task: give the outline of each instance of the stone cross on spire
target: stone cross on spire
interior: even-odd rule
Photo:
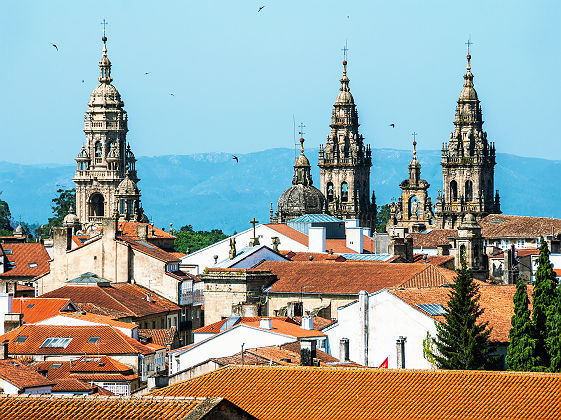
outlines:
[[[260,222],[253,217],[251,221],[249,223],[253,225],[253,236],[250,240],[249,246],[252,247],[259,245],[259,240],[256,234],[256,225]]]
[[[414,138],[413,142],[414,156],[416,156],[416,135],[419,135],[415,132],[413,132],[412,135]]]
[[[470,70],[470,58],[471,60],[470,49],[471,45],[475,44],[472,42],[471,41],[470,37],[465,44],[466,46],[467,44],[467,69]]]
[[[108,23],[104,18],[103,21],[99,24],[103,25],[103,35],[104,39],[106,36],[106,32],[105,34],[106,28],[106,26]]]
[[[344,74],[346,74],[347,56],[348,49],[347,46],[347,41],[346,41],[343,49],[342,50],[344,54],[343,67],[344,65]]]

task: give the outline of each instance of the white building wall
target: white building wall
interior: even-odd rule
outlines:
[[[9,395],[15,395],[19,393],[19,388],[7,381],[1,378],[0,379],[0,388],[4,389],[3,390],[3,393]]]
[[[295,341],[295,337],[290,336],[249,326],[240,324],[222,333],[217,334],[205,342],[194,346],[180,354],[181,348],[169,353],[169,374],[172,375],[197,365],[211,358],[231,356],[241,351],[242,343],[245,349],[279,345]]]

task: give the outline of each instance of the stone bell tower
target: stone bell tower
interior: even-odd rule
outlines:
[[[85,115],[84,128],[86,140],[76,159],[77,167],[73,180],[76,186],[76,213],[81,223],[86,226],[101,222],[104,217],[112,216],[118,213],[120,219],[141,220],[143,216],[140,201],[140,193],[136,185],[139,181],[135,167],[136,160],[126,140],[127,129],[127,115],[119,93],[111,83],[111,63],[107,56],[106,35],[102,37],[103,44],[102,57],[99,63],[100,73],[99,84],[92,92]]]
[[[320,145],[319,155],[320,181],[320,190],[326,198],[326,212],[342,219],[358,219],[361,226],[375,229],[376,209],[370,200],[370,169],[372,165],[370,145],[365,146],[363,136],[359,134],[358,114],[354,100],[349,88],[349,80],[347,73],[346,48],[343,64],[343,75],[340,80],[341,84],[340,91],[335,102],[330,126],[332,131],[327,137],[326,146]]]
[[[441,162],[443,173],[443,192],[439,191],[435,211],[437,218],[437,226],[443,228],[457,228],[467,213],[472,213],[477,222],[488,214],[501,213],[498,189],[495,194],[494,185],[495,145],[487,141],[487,133],[482,130],[483,123],[480,102],[474,87],[470,63],[471,58],[468,41],[467,69],[464,79],[464,85],[457,102],[454,124],[454,130],[451,134],[449,144],[443,144]]]

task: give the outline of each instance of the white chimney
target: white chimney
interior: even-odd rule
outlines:
[[[271,330],[272,328],[272,319],[270,318],[261,318],[259,327],[264,329]]]
[[[360,254],[363,253],[363,228],[359,227],[347,227],[346,230],[346,247]]]
[[[308,236],[309,241],[308,246],[308,251],[316,253],[322,253],[326,252],[326,227],[309,227]]]
[[[363,227],[362,230],[363,228],[363,235],[368,236],[366,237],[371,237],[371,228],[367,228]]]
[[[368,366],[368,327],[369,329],[368,322],[369,297],[368,293],[363,290],[359,292],[358,306],[359,304],[359,325],[360,331],[359,335],[360,339],[359,341],[360,347],[359,363],[364,366]]]
[[[3,335],[5,332],[5,322],[6,314],[12,313],[12,307],[13,297],[12,293],[0,293],[0,335]]]
[[[345,229],[357,227],[359,227],[359,220],[357,219],[346,219],[345,222]]]
[[[302,315],[301,328],[302,328],[306,330],[313,330],[313,317],[308,315],[304,315],[303,317]]]

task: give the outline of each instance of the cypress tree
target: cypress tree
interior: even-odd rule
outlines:
[[[547,349],[546,341],[548,334],[548,317],[552,316],[554,308],[556,295],[556,276],[553,270],[553,266],[549,259],[549,250],[546,242],[541,238],[540,254],[538,260],[538,266],[535,277],[533,296],[533,316],[532,318],[536,341],[536,348],[537,366],[540,366],[539,370],[546,370],[550,365],[550,358]]]
[[[506,362],[509,370],[522,371],[529,371],[533,370],[537,363],[536,356],[536,340],[534,337],[533,327],[530,315],[529,302],[526,283],[519,279],[514,297],[514,314],[511,319],[511,323],[512,327],[509,333],[509,344],[506,358]]]
[[[438,368],[443,369],[475,370],[490,367],[494,362],[496,358],[489,356],[496,348],[489,339],[491,329],[486,322],[477,322],[484,311],[479,306],[479,287],[474,281],[470,270],[466,268],[465,261],[462,261],[462,268],[457,271],[457,275],[449,296],[448,307],[445,317],[445,322],[437,324],[437,336],[435,340],[436,351],[432,354]]]
[[[550,359],[550,370],[553,372],[561,372],[561,286],[556,287],[556,295],[552,313],[549,314],[547,322],[547,330],[546,347],[548,355]]]

